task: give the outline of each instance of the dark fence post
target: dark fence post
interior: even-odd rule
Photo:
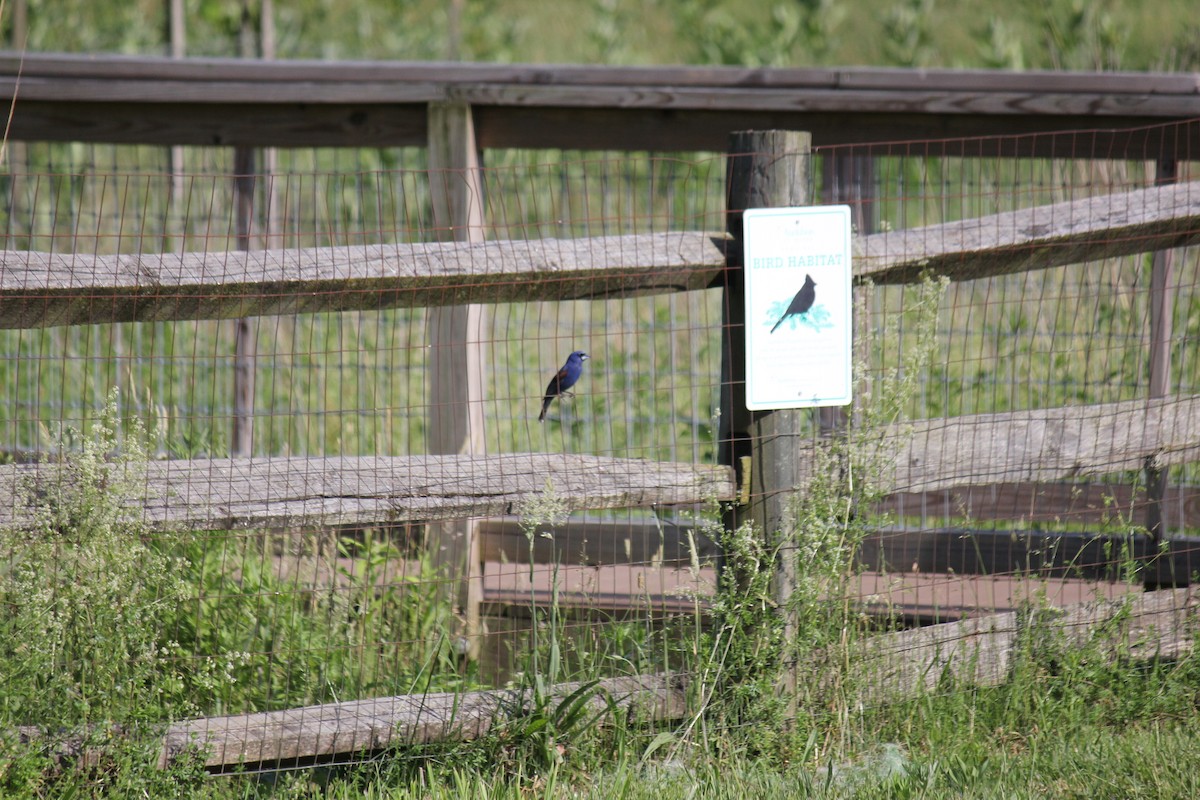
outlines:
[[[1170,250],[1161,250],[1154,253],[1151,273],[1149,315],[1150,319],[1149,398],[1160,398],[1170,395],[1173,312],[1173,296],[1172,292],[1174,253]],[[1150,559],[1143,576],[1144,587],[1148,592],[1160,588],[1188,586],[1190,580],[1188,559],[1181,565],[1177,564],[1171,547],[1164,513],[1167,484],[1166,470],[1159,468],[1152,457],[1147,459],[1145,469],[1146,491],[1145,525],[1149,535]],[[1171,152],[1159,158],[1156,164],[1155,184],[1160,185],[1174,184],[1177,179],[1177,162]]]
[[[253,453],[253,427],[255,380],[255,365],[257,350],[255,320],[248,318],[241,318],[234,321],[235,351],[233,375],[233,415],[230,444],[230,455],[234,457],[250,457]],[[234,154],[234,208],[236,220],[236,245],[238,250],[247,251],[251,250],[254,214],[255,160],[254,149],[247,147],[237,147]]]
[[[721,463],[734,465],[740,487],[745,480],[743,464],[750,463],[749,517],[771,548],[793,537],[788,503],[799,480],[799,459],[805,411],[783,410],[750,413],[746,407],[745,362],[745,304],[742,253],[742,211],[751,208],[799,206],[811,204],[810,157],[812,135],[801,131],[750,131],[731,134],[727,166],[727,228],[733,243],[725,287],[719,456]],[[785,547],[779,552],[773,589],[775,600],[784,608],[791,593],[795,574],[792,548]],[[742,521],[737,510],[729,514],[726,523],[736,525]]]
[[[233,415],[230,444],[230,455],[234,457],[249,457],[253,455],[253,433],[257,347],[257,325],[255,319],[241,318],[234,322],[235,350],[233,377]],[[236,221],[236,245],[238,250],[247,251],[252,250],[255,211],[254,196],[257,173],[255,152],[252,147],[240,146],[234,150],[234,210]],[[241,58],[251,59],[259,56],[259,48],[274,55],[273,31],[268,39],[264,39],[260,30],[256,30],[247,1],[243,0],[239,44]]]

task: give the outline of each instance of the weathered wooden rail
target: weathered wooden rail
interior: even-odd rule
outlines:
[[[156,528],[206,530],[364,525],[519,514],[527,501],[552,491],[567,511],[698,504],[735,497],[732,469],[720,466],[670,463],[567,454],[523,453],[487,456],[310,457],[150,461],[142,474],[128,471],[120,478],[130,487],[129,510]],[[0,465],[0,497],[13,498],[21,485],[36,493],[40,483],[71,479],[71,473],[52,464]],[[29,510],[11,502],[0,506],[0,525],[17,526],[29,523]]]
[[[736,246],[725,233],[680,231],[655,234],[522,241],[401,243],[346,247],[169,254],[98,255],[0,250],[0,329],[109,322],[239,318],[246,316],[396,307],[422,307],[468,303],[594,299],[703,289],[720,283],[730,255],[737,258]],[[880,283],[907,283],[924,271],[964,280],[1184,246],[1200,241],[1200,184],[1184,183],[1105,195],[937,225],[862,236],[855,242],[855,276]]]
[[[430,105],[449,103],[472,107],[478,145],[490,147],[724,152],[731,131],[781,129],[811,131],[815,146],[870,142],[874,154],[912,154],[910,139],[924,140],[920,155],[1087,157],[1120,151],[1130,158],[1174,157],[1177,152],[1200,152],[1200,129],[1194,128],[1182,138],[1128,129],[1153,123],[1200,118],[1200,95],[1195,74],[1016,72],[966,70],[851,68],[761,69],[735,67],[617,67],[376,62],[349,63],[8,53],[0,56],[0,102],[21,98],[9,132],[12,139],[243,146],[425,146],[430,129]],[[1066,130],[1093,130],[1094,151],[1080,154],[1076,137],[1051,135]]]
[[[517,716],[530,699],[515,691],[478,691],[385,697],[253,714],[191,720],[171,725],[165,736],[159,763],[164,767],[182,754],[199,750],[209,768],[267,765],[342,756],[402,746],[475,739],[502,725],[506,716]],[[608,701],[648,720],[671,720],[685,717],[687,681],[683,675],[647,675],[605,679],[595,687],[588,702],[593,711],[606,708]],[[558,702],[580,689],[581,683],[568,683],[551,686],[547,700]]]
[[[689,506],[737,497],[732,468],[556,454],[528,453],[492,456],[336,457],[153,461],[143,474],[123,476],[137,491],[129,498],[131,511],[156,528],[204,530],[366,525],[519,514],[525,502],[546,491],[547,480],[568,510],[640,507]],[[920,421],[879,431],[871,437],[889,457],[880,480],[889,491],[908,492],[1026,482],[1045,482],[1138,469],[1150,460],[1162,468],[1195,460],[1200,454],[1200,396],[1181,397]],[[651,554],[646,535],[622,546],[622,526],[593,523],[587,549],[563,536],[553,547],[538,539],[537,562],[562,559],[567,563],[645,563],[655,558],[686,562],[691,557],[673,530],[669,553]],[[483,527],[481,561],[515,560],[528,556],[526,537],[495,521]],[[0,495],[13,498],[19,482],[36,492],[40,482],[64,479],[52,463],[0,465]],[[986,547],[987,559],[954,560],[956,572],[1007,571],[1013,565]],[[1075,564],[1082,553],[1102,546],[1090,537],[1061,540],[1055,560]],[[949,548],[953,539],[963,548],[963,532],[926,532],[922,548]],[[0,525],[28,525],[28,510],[11,503],[0,506]],[[890,557],[871,561],[907,567],[917,556],[895,555],[905,549],[893,542]],[[1098,573],[1094,552],[1082,566]],[[711,543],[701,543],[701,555],[710,554]]]

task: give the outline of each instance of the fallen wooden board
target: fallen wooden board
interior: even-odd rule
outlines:
[[[866,640],[850,657],[853,673],[849,685],[855,686],[863,703],[876,704],[936,689],[946,676],[977,686],[996,686],[1009,678],[1014,657],[1023,645],[1021,637],[1034,623],[1043,625],[1039,632],[1043,640],[1065,647],[1092,645],[1109,657],[1150,658],[1178,658],[1192,651],[1197,630],[1198,589],[1189,588],[1128,595],[1120,600],[1105,600],[1031,612],[1015,611],[884,635]]]
[[[517,691],[478,691],[472,692],[385,697],[262,713],[192,720],[171,725],[165,737],[159,765],[165,766],[185,752],[201,750],[206,767],[224,767],[351,754],[391,747],[449,740],[467,741],[483,736],[508,713],[516,713],[529,702]],[[686,714],[686,680],[679,675],[649,675],[603,679],[591,694],[588,707],[600,712],[610,698],[615,705],[656,720],[677,720]],[[566,683],[551,687],[551,697],[566,698],[581,687],[581,683]]]
[[[1129,595],[1121,600],[1091,602],[1030,614],[1013,612],[871,637],[856,647],[851,659],[851,683],[864,703],[876,704],[936,689],[947,671],[957,679],[980,686],[996,685],[1007,679],[1023,632],[1034,622],[1044,625],[1043,632],[1065,646],[1093,644],[1109,657],[1174,658],[1190,652],[1194,641],[1198,595],[1191,589]],[[520,697],[503,690],[379,698],[272,712],[185,721],[169,726],[160,760],[164,765],[190,748],[201,748],[209,767],[226,767],[355,753],[399,745],[474,739],[490,730],[506,707],[520,706]],[[603,680],[600,685],[617,704],[662,721],[682,719],[688,712],[686,688],[690,678],[680,674],[656,674]],[[575,682],[554,687],[555,696],[566,697],[580,685]],[[590,701],[597,711],[605,700],[598,695]]]
[[[527,453],[489,456],[307,457],[152,461],[143,471],[122,476],[134,494],[127,499],[132,514],[140,514],[154,528],[205,530],[316,527],[520,514],[526,503],[553,494],[567,511],[704,503],[711,499],[730,499],[735,493],[733,473],[730,467],[671,463],[582,455]],[[37,493],[48,482],[73,479],[69,468],[47,463],[0,466],[0,497],[17,498],[20,483]],[[0,506],[0,526],[24,526],[30,523],[30,510],[13,499]]]

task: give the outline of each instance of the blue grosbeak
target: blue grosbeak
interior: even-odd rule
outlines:
[[[771,330],[771,334],[790,316],[806,313],[813,305],[815,298],[815,283],[810,275],[806,275],[806,280],[791,302],[784,314]]]
[[[573,396],[568,390],[577,382],[583,372],[583,361],[590,357],[583,351],[576,351],[571,353],[563,367],[553,376],[547,387],[538,421],[542,422],[553,398],[560,395]]]

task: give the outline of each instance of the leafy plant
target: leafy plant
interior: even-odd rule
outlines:
[[[193,693],[204,669],[184,660],[178,643],[168,637],[172,619],[188,595],[178,562],[150,545],[150,531],[132,501],[145,474],[144,434],[136,421],[118,443],[117,393],[113,392],[88,437],[69,429],[58,442],[57,459],[24,476],[17,486],[16,505],[30,521],[25,527],[0,530],[0,686],[0,729],[11,731],[22,725],[34,732],[27,746],[0,750],[0,786],[19,793],[80,780],[67,764],[93,751],[101,754],[89,758],[103,774],[89,776],[88,781],[130,780],[157,759],[157,749],[143,724],[173,719],[194,712]]]

